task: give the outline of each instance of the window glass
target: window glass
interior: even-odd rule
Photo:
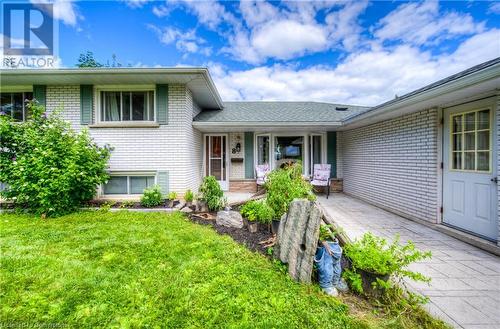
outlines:
[[[478,132],[477,133],[477,150],[489,150],[489,131],[480,131]]]
[[[131,120],[131,103],[130,99],[131,93],[127,92],[123,92],[122,95],[122,111],[123,119],[124,121]]]
[[[11,116],[14,120],[18,121],[22,121],[26,119],[29,115],[26,104],[27,100],[31,100],[33,98],[31,92],[18,92],[14,93],[0,93],[0,111],[4,112],[7,115]]]
[[[475,148],[475,132],[471,132],[469,133],[465,133],[464,136],[464,149],[467,150],[474,150]]]
[[[121,104],[120,97],[120,93],[118,92],[104,92],[104,116],[105,121],[120,121],[121,115],[120,102]]]
[[[146,100],[147,102],[146,94],[145,92],[133,92],[132,95],[132,119],[135,120],[146,120],[146,107],[147,109]]]
[[[455,169],[459,169],[458,170],[462,169],[462,152],[453,152],[453,157],[452,161],[453,167],[451,168]]]
[[[275,141],[276,145],[275,150],[276,167],[278,168],[283,166],[286,163],[293,163],[303,160],[303,153],[304,137],[300,136],[282,137],[278,136]]]
[[[462,150],[462,134],[453,134],[453,151],[458,151]]]
[[[127,176],[111,176],[107,184],[104,185],[104,194],[127,194]]]
[[[130,194],[142,194],[144,190],[145,189],[154,185],[154,176],[130,176]]]
[[[102,121],[128,121],[132,120],[137,121],[154,121],[154,93],[151,91],[103,91],[101,93]]]
[[[458,116],[453,116],[452,121],[453,119],[453,132],[461,132],[462,130],[462,115],[456,115]]]
[[[257,148],[258,146],[257,153],[257,164],[260,165],[265,164],[269,164],[269,143],[270,139],[269,136],[258,136],[257,139]]]
[[[465,116],[465,131],[474,131],[475,129],[475,112],[471,112],[473,113],[466,113]]]

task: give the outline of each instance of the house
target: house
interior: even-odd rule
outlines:
[[[500,166],[499,148],[500,140],[500,59],[499,57],[377,106],[369,107],[312,102],[223,102],[206,68],[119,68],[32,70],[2,70],[0,76],[2,109],[21,121],[26,115],[22,100],[33,96],[50,111],[61,109],[63,117],[70,121],[75,129],[87,128],[98,143],[114,146],[110,164],[111,181],[100,189],[99,195],[121,197],[140,194],[144,188],[156,183],[165,191],[197,190],[204,175],[214,175],[226,191],[255,191],[255,165],[267,163],[276,168],[286,161],[302,160],[305,174],[310,174],[314,163],[329,163],[332,167],[333,188],[408,218],[425,223],[442,223],[483,239],[500,243],[500,193],[497,177]]]

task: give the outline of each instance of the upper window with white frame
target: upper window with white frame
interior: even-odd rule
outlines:
[[[134,121],[154,121],[155,119],[154,114],[155,110],[154,94],[154,90],[149,90],[145,91],[100,91],[100,121],[107,122]]]
[[[33,92],[2,92],[0,95],[0,111],[10,116],[17,121],[25,121],[29,116],[27,105],[27,101],[33,99]]]

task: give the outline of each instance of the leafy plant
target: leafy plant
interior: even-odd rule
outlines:
[[[327,225],[321,224],[320,227],[319,240],[324,241],[331,241],[333,238],[333,234],[331,230],[332,225]]]
[[[168,193],[167,199],[172,201],[177,199],[178,194],[176,192],[172,191]]]
[[[250,221],[258,221],[262,223],[267,224],[271,222],[274,217],[274,213],[273,209],[269,206],[265,200],[252,200],[243,205],[240,211],[241,215],[246,218]]]
[[[145,189],[141,198],[141,204],[145,207],[152,207],[159,206],[162,202],[162,196],[161,189],[159,185],[155,185],[153,186]]]
[[[184,196],[184,200],[187,202],[192,202],[194,199],[194,193],[189,189],[185,192]]]
[[[226,203],[226,199],[224,197],[222,189],[217,181],[214,176],[205,176],[199,190],[201,195],[200,199],[206,202],[207,206],[210,211],[216,211],[222,209]]]
[[[120,204],[120,208],[124,209],[125,208],[129,208],[133,206],[134,206],[135,202],[130,200],[126,201],[124,201]]]
[[[430,282],[430,278],[426,277],[420,273],[411,271],[407,269],[408,265],[414,262],[431,257],[431,251],[424,252],[417,250],[411,241],[404,245],[399,243],[400,237],[396,236],[392,243],[388,243],[386,239],[376,236],[371,233],[365,233],[362,238],[344,247],[345,255],[352,261],[352,269],[344,271],[344,277],[350,282],[352,289],[360,293],[363,292],[360,270],[381,276],[390,275],[396,280],[401,282],[404,276],[416,281]],[[385,281],[378,279],[375,284],[381,288],[386,289],[392,286],[391,281]]]
[[[31,101],[26,105],[30,113],[25,122],[14,122],[10,116],[0,111],[0,181],[7,185],[6,189],[0,192],[1,197],[13,201],[16,208],[24,208],[30,212],[45,217],[55,217],[75,211],[86,201],[91,200],[95,195],[99,185],[106,182],[108,178],[106,171],[110,152],[110,147],[100,147],[94,142],[85,129],[80,132],[75,132],[68,123],[55,114],[47,116],[44,107],[39,105],[35,101]]]
[[[281,169],[276,169],[270,173],[266,182],[265,187],[267,191],[267,201],[269,205],[274,211],[276,218],[281,218],[282,215],[287,212],[290,202],[297,198],[306,198],[310,200],[315,200],[315,196],[312,192],[312,185],[302,177],[302,167],[300,163],[296,163]]]

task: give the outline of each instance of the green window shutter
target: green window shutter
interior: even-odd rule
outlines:
[[[331,166],[331,178],[336,178],[337,174],[337,166],[336,162],[337,158],[336,152],[337,146],[337,137],[336,132],[327,132],[327,162],[332,165]]]
[[[169,172],[167,171],[158,171],[157,174],[157,185],[159,185],[161,189],[162,194],[166,196],[169,192]]]
[[[82,125],[87,125],[92,123],[93,100],[93,85],[80,85],[80,119]]]
[[[41,106],[46,107],[46,86],[44,85],[33,85],[33,98],[36,99]]]
[[[156,121],[160,124],[168,124],[168,85],[161,84],[157,85],[156,86]]]
[[[244,151],[245,159],[245,178],[248,179],[253,179],[254,177],[254,133],[252,132],[245,132],[244,135],[245,153]]]

